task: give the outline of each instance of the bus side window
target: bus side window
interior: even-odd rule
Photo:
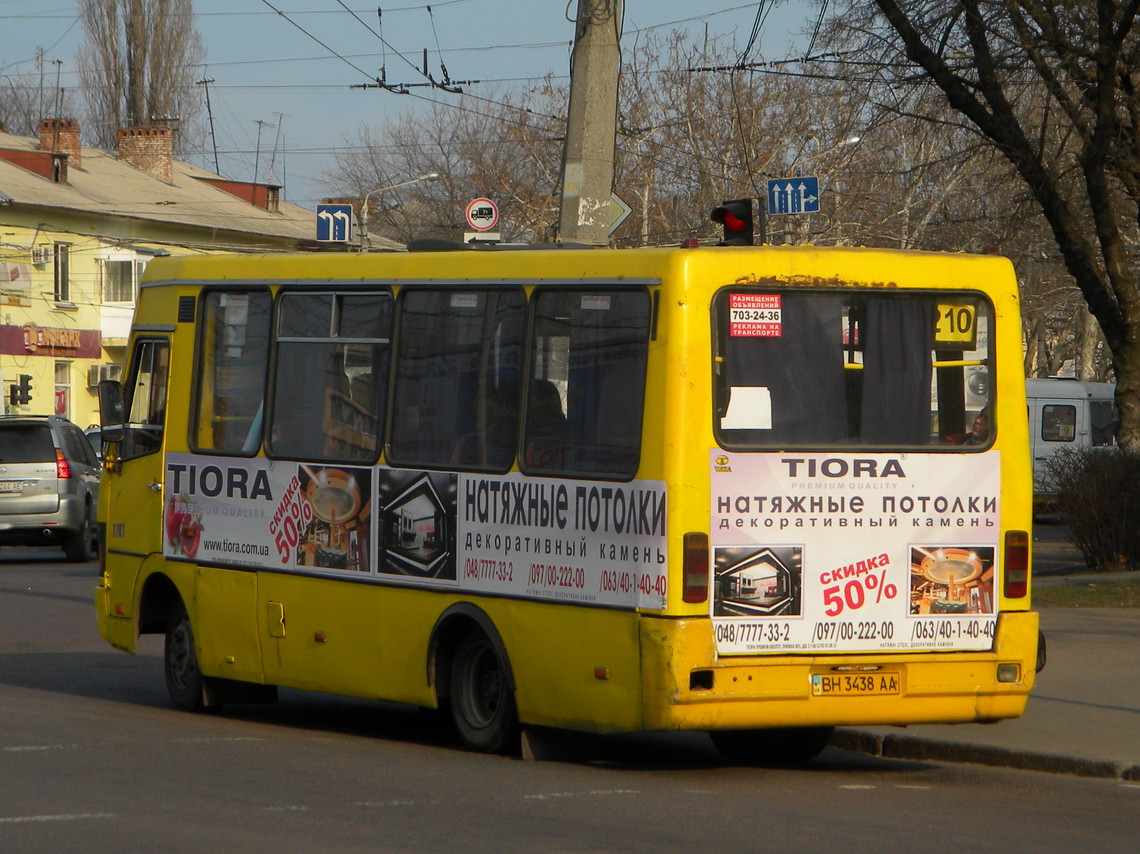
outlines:
[[[291,292],[280,295],[275,338],[276,360],[268,444],[270,456],[295,459],[375,463],[379,452],[387,379],[392,308],[389,293],[356,294]]]
[[[548,289],[536,292],[531,355],[531,379],[526,407],[522,468],[529,473],[624,479],[635,476],[640,462],[650,305],[648,293],[640,290],[574,290]]]
[[[134,367],[127,392],[130,401],[127,416],[127,426],[119,455],[121,459],[127,460],[156,452],[161,448],[165,421],[169,364],[169,342],[163,339],[137,341],[133,362]]]
[[[1047,404],[1042,408],[1041,437],[1044,441],[1060,442],[1073,442],[1076,437],[1076,407],[1072,405],[1061,405]]]
[[[209,291],[203,295],[200,331],[198,346],[200,355],[192,424],[191,446],[196,450],[254,454],[260,445],[269,345],[271,298],[267,290]]]
[[[1115,405],[1112,400],[1091,400],[1089,409],[1090,415],[1091,442],[1092,446],[1108,446],[1116,444],[1116,432],[1119,420]]]
[[[411,468],[452,468],[504,472],[510,468],[515,456],[518,403],[518,378],[521,373],[526,304],[521,289],[448,290],[407,287],[401,293],[398,352],[396,356],[391,434],[387,451],[387,462]]]

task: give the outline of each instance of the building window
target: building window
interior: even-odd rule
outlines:
[[[71,363],[67,361],[56,361],[54,367],[55,402],[54,411],[57,415],[68,415],[70,401],[71,379]]]
[[[69,250],[71,245],[67,243],[55,242],[54,247],[54,298],[56,302],[70,302],[71,298],[70,287],[70,259]]]
[[[113,302],[134,303],[137,294],[136,289],[138,264],[132,260],[105,260],[101,261],[103,288],[103,302]]]

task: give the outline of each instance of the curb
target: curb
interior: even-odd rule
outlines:
[[[1140,766],[1109,760],[1098,760],[997,747],[942,741],[907,735],[883,735],[860,730],[839,728],[835,732],[830,743],[832,747],[889,759],[932,760],[1000,767],[1105,779],[1140,781]]]

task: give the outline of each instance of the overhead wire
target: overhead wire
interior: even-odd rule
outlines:
[[[294,13],[286,13],[267,0],[261,0],[265,6],[319,46],[331,56],[347,65],[366,79],[376,81],[377,77],[309,31],[291,17]],[[485,112],[446,100],[441,100],[405,91],[410,96],[434,105],[516,125],[527,130],[545,130],[534,125],[525,119]],[[379,40],[383,49],[383,60],[386,67],[387,51],[394,53],[418,74],[425,77],[437,88],[442,88],[414,63],[388,42],[381,31],[375,30],[341,0],[336,1]],[[432,7],[438,8],[466,2],[470,0],[446,0],[437,3],[392,8],[388,11],[413,11],[424,10],[428,12],[445,82],[449,81]],[[564,121],[564,116],[551,115],[513,104],[460,91],[456,93],[518,114],[527,114],[554,121]],[[753,72],[795,77],[823,79],[838,79],[834,76],[773,69],[774,63],[738,63],[742,68]],[[706,20],[717,15],[753,7],[750,3],[739,6],[629,30],[638,33],[698,20]],[[747,59],[771,7],[762,0],[756,7],[756,14],[751,34],[745,48],[738,59]],[[732,65],[688,70],[693,71],[730,70]],[[826,55],[815,57],[805,55],[799,62],[803,63],[822,60]],[[823,18],[822,12],[816,24],[813,42],[818,34]],[[274,88],[270,86],[242,87],[221,86],[215,88]],[[382,9],[377,9],[378,23],[382,25]],[[240,14],[235,12],[205,14]],[[507,82],[497,80],[476,82]]]
[[[766,0],[761,0],[757,5],[756,14],[748,41],[738,57],[738,64],[745,62],[757,40],[763,24],[767,17],[767,8]]]
[[[267,0],[260,1],[274,11],[277,15],[292,25],[307,37],[315,42],[330,53],[352,68],[357,71],[366,78],[371,76],[366,71],[355,64],[292,19],[284,12],[274,6]]]

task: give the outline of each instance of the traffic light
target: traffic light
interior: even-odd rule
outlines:
[[[752,199],[742,199],[721,202],[723,203],[712,210],[710,215],[711,221],[723,224],[723,237],[720,245],[742,246],[754,244],[753,205]]]
[[[20,374],[18,383],[14,383],[11,387],[9,401],[11,405],[25,405],[29,403],[31,398],[31,382],[32,378],[30,375]]]

